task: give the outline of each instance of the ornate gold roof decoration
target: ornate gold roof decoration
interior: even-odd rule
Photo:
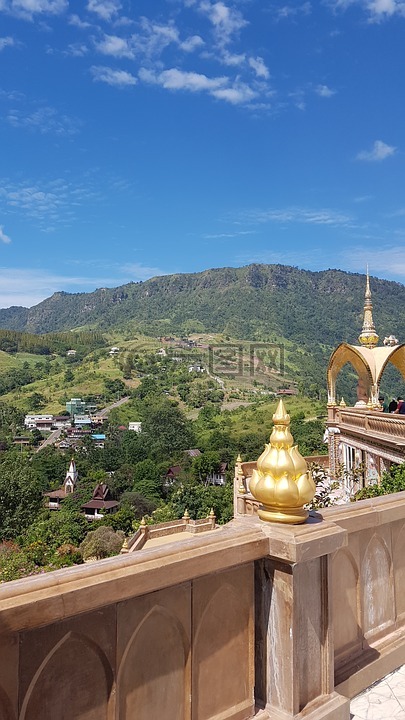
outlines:
[[[343,396],[342,395],[341,402],[340,400],[339,406],[344,408],[345,406],[346,408],[346,403]]]
[[[372,304],[368,268],[367,268],[365,297],[364,310],[363,327],[358,339],[359,339],[360,344],[370,349],[374,348],[378,343],[379,337],[376,332],[372,315]]]
[[[261,520],[295,524],[304,523],[308,516],[308,510],[304,509],[304,505],[310,502],[314,496],[316,488],[306,462],[299,452],[298,447],[293,445],[293,438],[290,431],[290,417],[286,411],[283,401],[280,400],[273,418],[274,426],[270,438],[270,443],[266,445],[264,451],[257,461],[257,470],[253,471],[249,486],[251,494],[261,503],[258,513]]]

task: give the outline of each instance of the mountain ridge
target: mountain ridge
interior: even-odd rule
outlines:
[[[179,273],[154,277],[142,282],[132,282],[113,288],[100,288],[90,293],[70,293],[59,291],[31,308],[16,306],[0,310],[0,328],[36,333],[59,332],[87,326],[106,331],[131,325],[148,334],[155,335],[197,332],[223,332],[234,337],[256,340],[271,340],[272,336],[282,336],[307,345],[314,343],[332,346],[342,341],[355,342],[361,328],[366,276],[334,269],[311,271],[285,265],[252,264],[238,268],[229,267],[209,269],[196,273]],[[371,277],[376,328],[381,337],[391,333],[405,340],[405,286],[400,283]]]

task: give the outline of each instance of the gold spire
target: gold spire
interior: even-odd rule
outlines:
[[[374,348],[378,344],[379,337],[376,332],[372,315],[372,306],[370,285],[369,278],[368,267],[367,265],[366,284],[364,310],[363,327],[358,339],[359,339],[360,344],[370,349]]]
[[[303,506],[311,501],[315,493],[315,485],[304,458],[300,454],[289,429],[290,417],[286,411],[283,401],[280,400],[273,418],[274,426],[270,439],[257,463],[257,470],[253,471],[250,483],[250,492],[261,504],[258,513],[261,520],[295,524],[304,523],[308,516],[308,512]]]

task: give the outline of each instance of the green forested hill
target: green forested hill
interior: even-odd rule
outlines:
[[[157,277],[144,282],[130,283],[115,289],[99,289],[92,293],[71,294],[60,292],[31,308],[11,308],[0,311],[0,327],[35,333],[59,332],[77,327],[93,327],[103,330],[122,328],[129,324],[147,334],[160,335],[172,333],[219,332],[246,339],[267,340],[283,337],[308,347],[320,344],[330,348],[342,341],[355,342],[361,328],[365,281],[364,275],[347,273],[336,270],[312,272],[281,265],[251,265],[246,267],[215,269],[193,274],[180,274]],[[375,321],[380,337],[393,333],[401,340],[405,340],[405,288],[402,284],[371,278]]]

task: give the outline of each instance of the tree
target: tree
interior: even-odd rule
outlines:
[[[39,445],[42,441],[43,437],[41,433],[37,428],[33,428],[31,432],[32,441],[32,445],[35,447]]]
[[[172,495],[170,503],[177,517],[182,517],[187,508],[191,517],[196,518],[203,518],[209,515],[211,508],[213,508],[218,522],[225,523],[231,520],[233,516],[233,485],[230,483],[222,487],[208,486],[201,485],[201,483],[194,481],[187,481],[176,488]]]
[[[12,455],[2,462],[0,468],[0,539],[13,539],[26,530],[42,506],[43,498],[43,492],[46,487],[43,480],[31,466],[26,458]]]
[[[69,506],[64,503],[59,512],[45,511],[29,526],[24,536],[24,544],[29,544],[39,542],[44,543],[50,550],[55,551],[61,546],[65,544],[70,544],[74,546],[78,546],[84,538],[88,530],[88,522],[82,513]]]
[[[104,383],[105,387],[106,394],[108,398],[113,399],[118,397],[122,397],[124,394],[126,389],[125,384],[122,380],[118,379],[105,379]]]
[[[154,451],[159,460],[167,460],[168,457],[172,457],[176,452],[184,450],[193,446],[194,436],[191,423],[177,406],[166,400],[158,402],[149,405],[143,419],[142,432],[149,436]]]
[[[112,528],[105,525],[101,525],[95,530],[89,532],[81,544],[80,548],[84,560],[94,557],[98,559],[104,558],[118,554],[120,552],[124,538],[124,533],[121,531],[114,532]]]
[[[42,408],[46,401],[44,396],[41,393],[35,392],[30,395],[29,395],[27,399],[29,406],[30,410],[35,412],[36,411],[40,410]]]
[[[205,452],[193,460],[192,468],[192,472],[194,479],[207,484],[207,476],[219,470],[221,459],[218,452],[212,451],[205,451]]]
[[[159,499],[162,488],[162,482],[159,470],[154,461],[149,459],[146,459],[136,464],[134,468],[134,474],[133,491],[141,495],[146,498],[153,499]]]

